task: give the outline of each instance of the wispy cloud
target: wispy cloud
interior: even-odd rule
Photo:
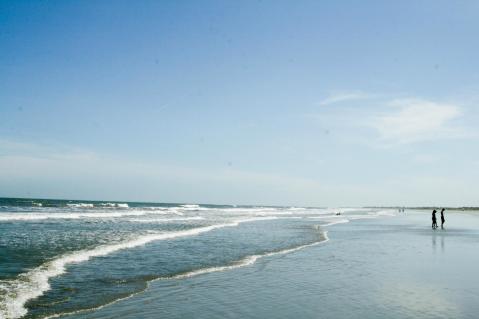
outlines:
[[[377,97],[377,95],[360,91],[351,91],[349,92],[341,92],[333,94],[324,99],[319,102],[319,105],[324,106],[343,102],[350,101],[368,99]]]
[[[443,104],[421,99],[398,99],[387,102],[388,111],[381,115],[375,117],[369,124],[379,134],[379,138],[381,142],[392,144],[404,144],[450,138],[459,138],[466,137],[470,135],[465,128],[461,126],[458,122],[463,116],[463,111],[459,106],[452,104]]]

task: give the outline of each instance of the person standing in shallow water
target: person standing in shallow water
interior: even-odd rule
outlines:
[[[432,213],[432,228],[435,229],[438,227],[437,224],[436,214],[436,210],[434,209]]]
[[[444,226],[445,220],[444,213],[445,209],[443,208],[441,211],[441,228],[444,229],[443,224]]]

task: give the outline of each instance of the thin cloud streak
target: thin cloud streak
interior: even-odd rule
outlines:
[[[350,92],[344,92],[333,94],[319,102],[319,105],[324,106],[343,102],[368,99],[379,97],[376,94],[372,94],[360,91],[352,91]]]

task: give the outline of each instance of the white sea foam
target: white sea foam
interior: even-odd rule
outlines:
[[[45,212],[31,213],[0,213],[0,221],[7,221],[22,220],[26,221],[31,220],[60,219],[70,219],[93,218],[114,218],[128,216],[158,215],[184,215],[174,210],[149,210],[131,209],[127,210],[113,211],[91,211],[80,212],[76,211],[72,212],[62,213],[55,212],[49,213]]]
[[[126,203],[102,203],[98,205],[104,207],[117,208],[129,208],[129,205]]]
[[[166,211],[171,209],[171,207],[167,207],[155,206],[151,206],[147,207],[141,207],[141,209],[146,210],[153,210]]]
[[[93,218],[110,218],[126,216],[144,215],[144,213],[131,211],[123,213],[119,212],[114,212],[106,213],[102,212],[96,213],[37,213],[23,213],[1,214],[0,217],[0,221],[4,221],[25,220],[23,221],[32,220],[59,219],[70,219]]]
[[[185,205],[181,205],[181,207],[188,208],[199,208],[200,206],[196,204],[183,204]]]
[[[100,203],[96,205],[92,203],[68,203],[67,206],[71,208],[78,208],[83,209],[81,208],[86,208],[88,209],[96,207],[109,208],[129,208],[129,205],[126,203]]]
[[[239,208],[235,207],[233,208],[227,208],[219,209],[219,210],[230,213],[241,213],[241,214],[245,213],[264,212],[270,212],[279,211],[278,209],[274,208],[253,207],[249,208],[243,207]]]
[[[141,246],[154,241],[171,239],[182,237],[194,236],[220,228],[237,226],[241,223],[272,219],[265,216],[265,218],[251,218],[243,219],[227,223],[201,227],[180,231],[161,233],[155,233],[141,236],[128,241],[116,244],[105,245],[89,250],[82,250],[67,254],[57,258],[25,273],[19,275],[17,279],[13,280],[0,282],[0,291],[2,291],[0,298],[0,318],[19,318],[25,315],[27,312],[25,305],[27,301],[39,297],[46,291],[50,289],[49,279],[65,273],[67,264],[79,263],[87,261],[91,258],[107,255],[122,250]]]
[[[306,208],[300,207],[292,207],[288,208],[289,210],[296,211],[301,211],[306,210]]]
[[[366,214],[358,215],[352,215],[347,217],[351,219],[351,220],[368,219],[375,219],[379,217],[392,217],[397,215],[393,212],[395,211],[387,210],[383,210],[385,211],[370,212]]]
[[[258,211],[260,212],[255,212],[254,215],[259,216],[269,216],[286,215],[293,215],[293,212],[285,211]]]
[[[168,218],[135,218],[127,219],[132,222],[149,223],[166,223],[176,221],[186,221],[199,220],[203,220],[206,218],[199,216],[196,216],[192,217],[188,217]]]
[[[167,214],[184,215],[184,213],[180,211],[181,207],[137,207],[139,208],[134,208],[134,210],[144,212],[144,214]],[[129,209],[133,211],[133,208]]]
[[[70,203],[66,205],[69,207],[74,208],[94,208],[94,204],[88,203]]]
[[[209,208],[199,206],[201,205],[193,204],[185,204],[175,208],[185,211],[193,211],[208,210],[212,210]]]
[[[384,211],[379,211],[375,213],[379,216],[396,216],[396,215],[395,211],[391,210],[382,210]]]

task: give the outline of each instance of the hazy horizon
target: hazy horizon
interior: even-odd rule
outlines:
[[[323,206],[301,206],[279,205],[272,205],[257,203],[239,203],[235,204],[225,203],[189,202],[175,202],[141,201],[133,201],[117,199],[94,199],[76,198],[78,199],[70,198],[39,198],[17,197],[10,197],[0,196],[0,200],[4,199],[29,200],[47,201],[56,202],[56,201],[63,202],[94,203],[113,203],[144,204],[189,205],[223,206],[242,207],[240,206],[249,207],[273,207],[296,208],[332,209],[355,208],[361,209],[362,208],[382,208],[386,209],[391,208],[416,209],[420,209],[443,208],[451,210],[466,209],[477,210],[479,207],[471,206],[396,206]]]
[[[411,207],[479,207],[476,185],[479,178],[478,109],[479,70],[477,32],[479,25],[479,4],[473,0],[454,3],[443,1],[364,2],[270,1],[130,2],[126,1],[72,2],[1,1],[0,14],[0,197],[51,198],[161,202],[328,207],[406,206]]]

